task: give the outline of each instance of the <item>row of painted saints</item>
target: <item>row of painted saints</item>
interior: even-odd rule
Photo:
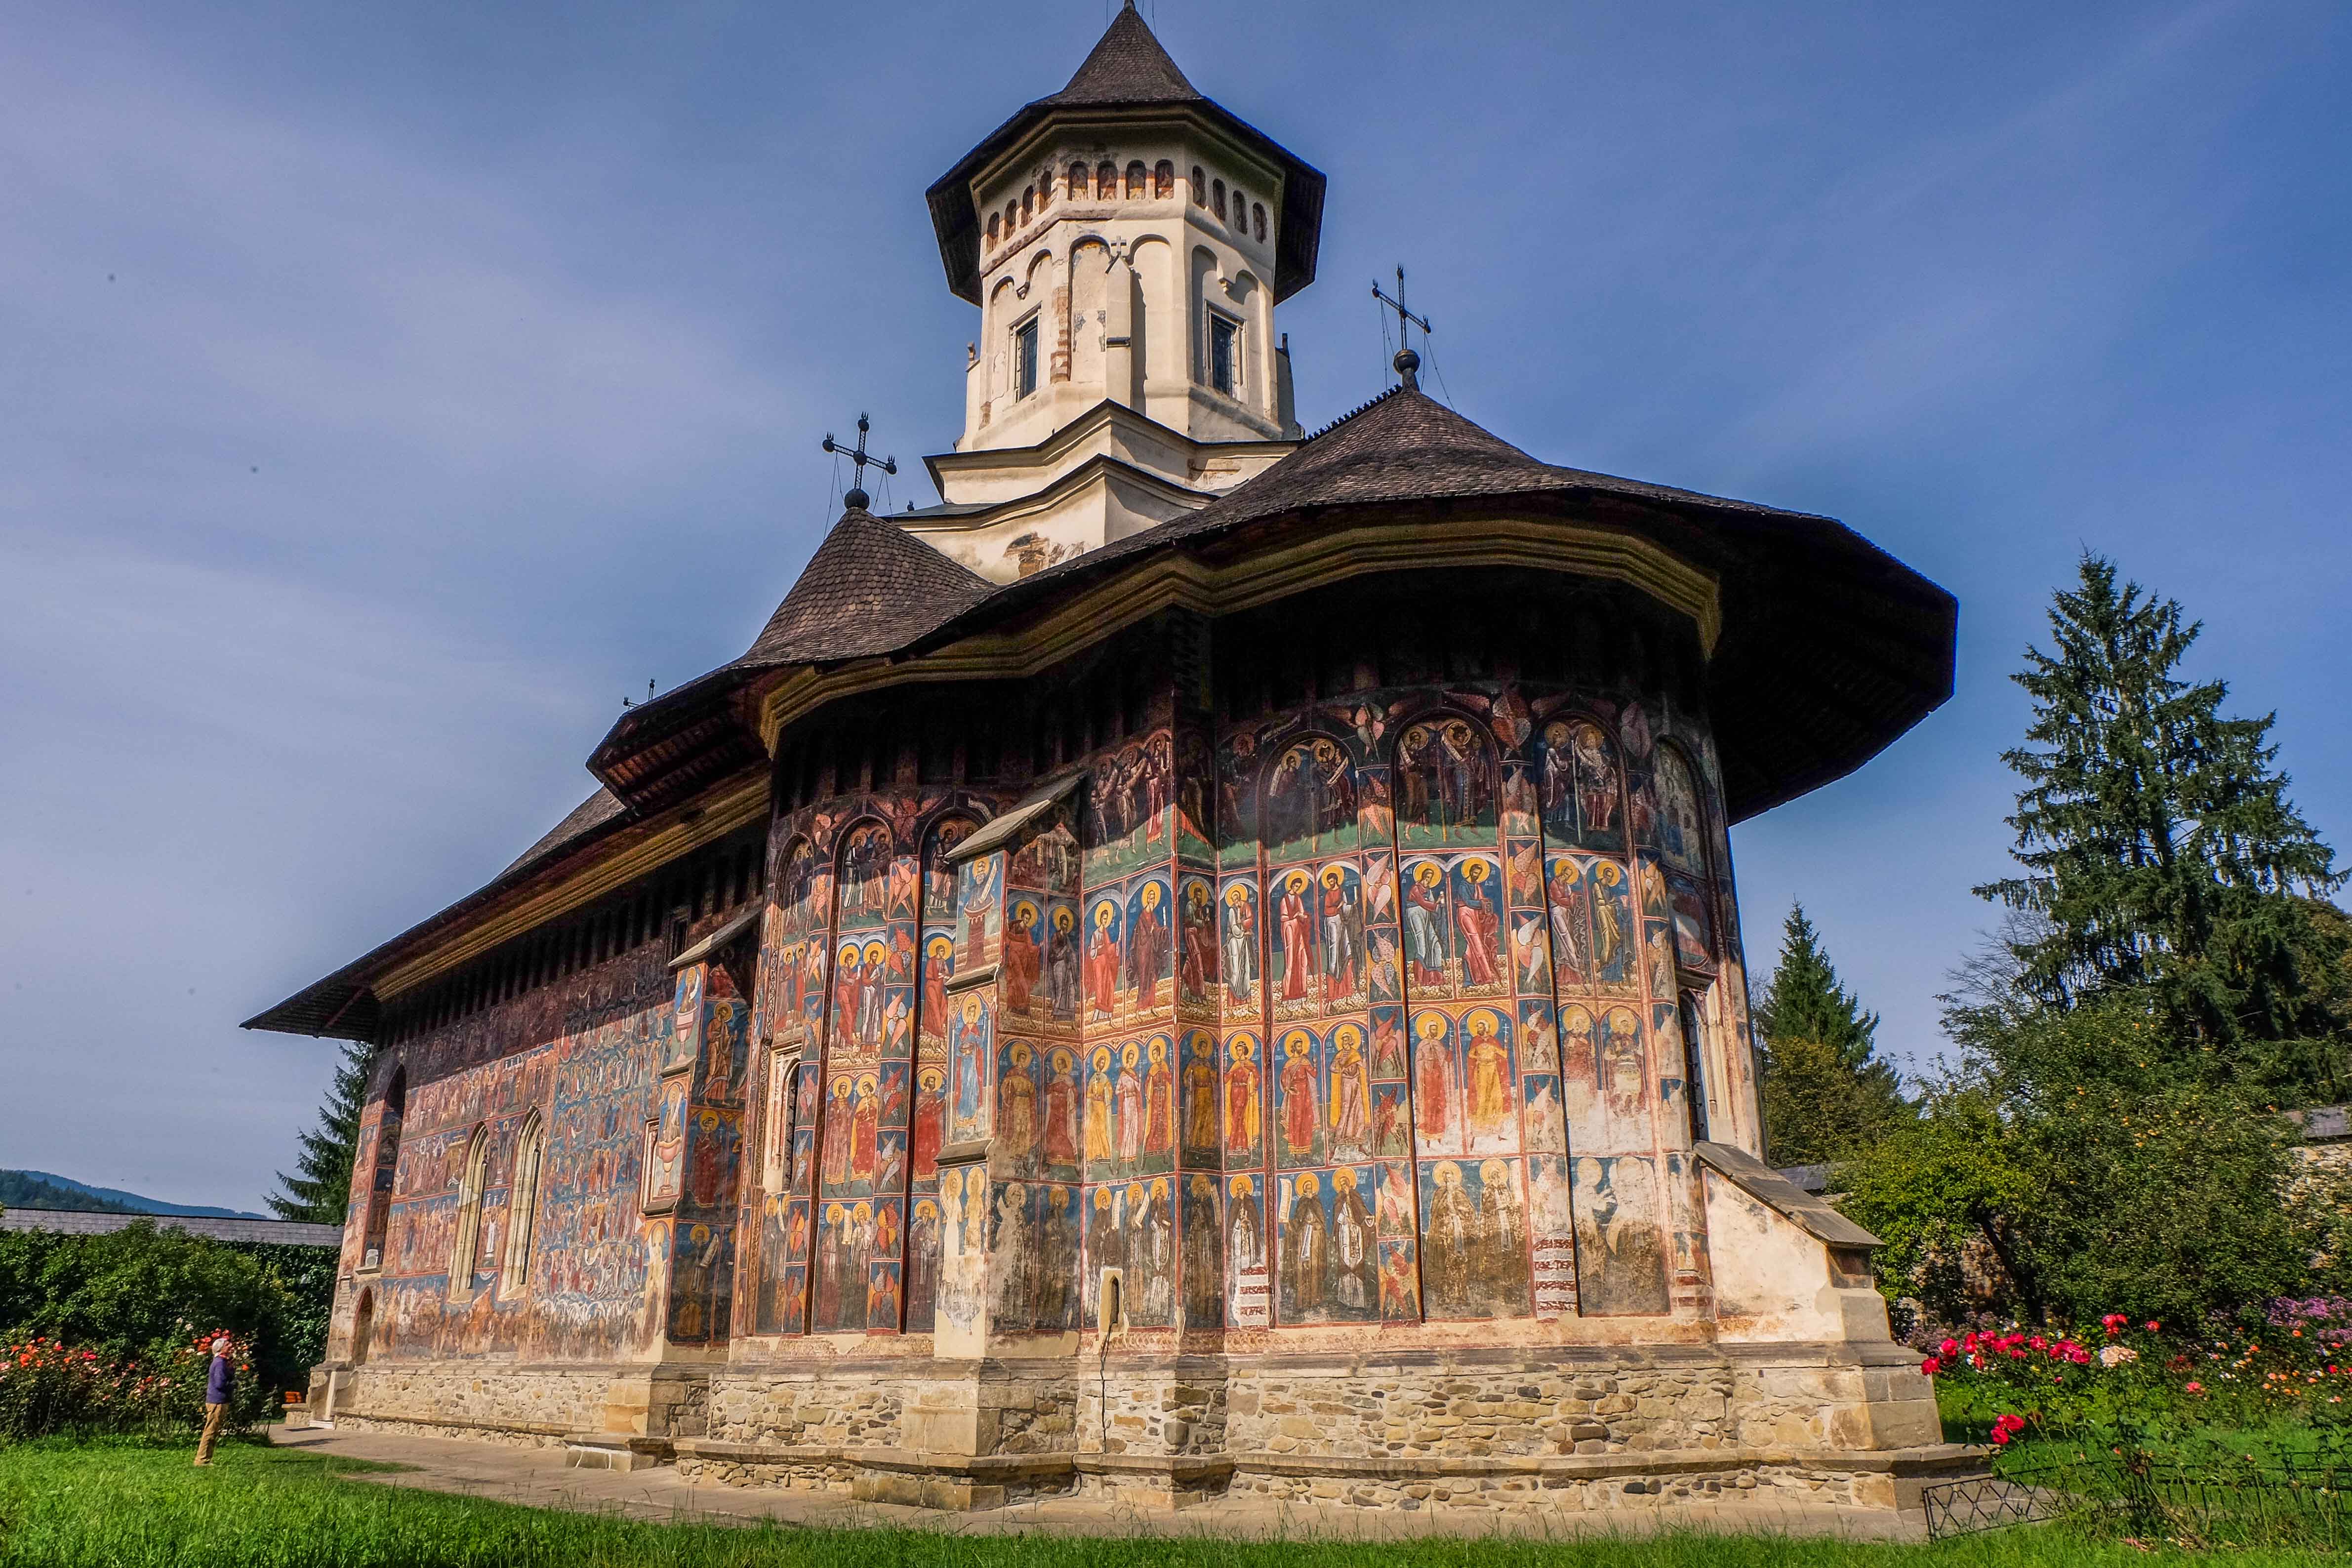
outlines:
[[[1523,1113],[1532,1149],[1565,1148],[1554,1078],[1516,1103],[1508,997],[1560,983],[1600,991],[1637,991],[1640,920],[1625,865],[1588,852],[1543,852],[1507,841],[1505,854],[1408,855],[1391,876],[1385,852],[1271,873],[1272,921],[1260,922],[1255,879],[1148,876],[1085,901],[1011,892],[1003,929],[1003,1004],[1013,1017],[1066,1023],[1126,1019],[1159,1007],[1164,985],[1194,998],[1219,986],[1234,1004],[1260,1001],[1261,964],[1276,1019],[1390,1001],[1495,997],[1505,1005],[1448,1019],[1416,1013],[1409,1074],[1393,1037],[1368,1057],[1362,1028],[1276,1033],[1266,1062],[1249,1036],[1218,1048],[1196,1035],[1179,1062],[1166,1036],[1087,1048],[1007,1041],[995,1088],[999,1145],[1048,1170],[1116,1176],[1171,1170],[1177,1147],[1249,1156],[1266,1150],[1273,1183],[1284,1318],[1365,1314],[1425,1286],[1430,1312],[1461,1314],[1525,1298],[1529,1227],[1519,1195],[1567,1214],[1565,1158],[1529,1158],[1524,1189],[1510,1159]],[[1504,831],[1532,832],[1538,810],[1553,835],[1586,852],[1654,842],[1667,867],[1695,877],[1705,866],[1702,819],[1688,767],[1668,747],[1655,752],[1656,810],[1639,789],[1629,810],[1613,746],[1599,726],[1577,718],[1545,728],[1534,773],[1499,768],[1478,731],[1460,719],[1410,727],[1396,747],[1397,842],[1407,848],[1494,841],[1499,800]],[[832,1259],[887,1256],[872,1228],[896,1224],[896,1208],[861,1208],[855,1190],[890,1193],[905,1170],[906,1136],[887,1134],[883,1084],[872,1075],[832,1086],[824,1162]],[[1268,845],[1349,847],[1386,804],[1388,784],[1325,738],[1284,752],[1265,777]],[[908,1024],[889,991],[919,967],[924,1035],[941,1019],[961,1036],[945,988],[956,938],[925,927],[919,967],[903,932],[838,946],[833,998],[845,1040],[869,1049],[903,1040]],[[1624,1009],[1600,1019],[1570,1008],[1587,1048],[1569,1052],[1630,1141],[1647,1113],[1636,1023]],[[1415,1141],[1425,1156],[1417,1186],[1424,1248],[1414,1286],[1409,1239],[1381,1244],[1347,1163],[1410,1155]],[[872,831],[844,844],[841,925],[914,915],[919,888]],[[1167,805],[1165,758],[1147,745],[1108,790],[1097,780],[1089,828],[1108,834],[1156,821]],[[1079,857],[1075,838],[1060,824],[1024,851],[1033,879],[1073,888]],[[1604,1159],[1576,1174],[1609,1214],[1655,1203],[1630,1167],[1607,1195]],[[951,1053],[951,1087],[928,1068],[921,1081],[976,1113],[982,1049]],[[1686,950],[1705,932],[1643,860],[1641,914],[1674,914]],[[908,1244],[908,1311],[918,1294],[914,1256],[941,1218],[938,1197],[919,1195]],[[929,922],[953,883],[935,851],[923,856],[919,917]],[[1654,1227],[1633,1226],[1648,1239],[1594,1246],[1657,1249]],[[1151,1217],[1149,1186],[1117,1203]],[[1253,1202],[1234,1209],[1234,1233],[1255,1225]],[[851,1304],[830,1301],[819,1319],[845,1322]]]

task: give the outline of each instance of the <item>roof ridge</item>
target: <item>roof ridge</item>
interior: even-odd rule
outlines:
[[[1409,389],[1403,382],[1399,382],[1346,413],[1341,415],[1304,437],[1301,443],[1302,446],[1328,434],[1342,425]]]

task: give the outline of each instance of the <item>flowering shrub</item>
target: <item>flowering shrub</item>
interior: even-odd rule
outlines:
[[[202,1424],[213,1334],[208,1333],[184,1344],[158,1346],[140,1360],[75,1347],[53,1338],[20,1335],[0,1342],[0,1443],[51,1435],[130,1434],[163,1437],[195,1431]],[[251,1374],[251,1345],[233,1335],[229,1359],[239,1370],[226,1424],[233,1430],[247,1428],[265,1418],[272,1396]]]
[[[2150,1434],[2202,1427],[2249,1427],[2284,1423],[2330,1427],[2352,1425],[2352,1299],[2325,1297],[2273,1301],[2266,1313],[2242,1325],[2215,1326],[2201,1334],[2172,1334],[2158,1322],[2110,1312],[2082,1335],[2011,1324],[1971,1329],[1925,1342],[1922,1368],[1936,1383],[1939,1408],[1952,1436],[2005,1447],[2023,1435],[2069,1435],[2128,1429]]]

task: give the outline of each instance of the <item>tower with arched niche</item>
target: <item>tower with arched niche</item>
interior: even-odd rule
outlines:
[[[1276,304],[1313,280],[1325,179],[1304,161],[1193,89],[1131,5],[1125,6],[1064,89],[1024,107],[930,188],[929,200],[951,289],[981,308],[979,334],[968,349],[964,429],[952,452],[928,459],[944,504],[901,521],[933,545],[991,580],[1010,580],[1200,507],[1275,462],[1297,442],[1286,347],[1275,324]]]

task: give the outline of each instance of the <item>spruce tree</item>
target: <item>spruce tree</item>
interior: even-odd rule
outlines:
[[[269,1195],[266,1200],[279,1218],[342,1226],[345,1218],[373,1051],[364,1042],[348,1042],[320,1112],[318,1128],[302,1133],[297,1174],[278,1173],[284,1193]]]
[[[2035,701],[2028,743],[2003,755],[2025,784],[2010,821],[2024,873],[1975,890],[2025,916],[2009,945],[2020,1002],[2066,1010],[2094,1000],[2126,999],[2154,1009],[2177,1061],[2235,1075],[2314,1082],[2315,1041],[2343,1028],[2336,1007],[2347,942],[2342,922],[2318,918],[2314,904],[2344,883],[2328,850],[2292,804],[2269,733],[2275,717],[2225,718],[2226,684],[2184,680],[2179,667],[2201,631],[2175,602],[2118,580],[2112,562],[2085,554],[2076,590],[2058,592],[2049,617],[2053,650],[2027,649],[2027,668],[2013,677]]]
[[[1786,919],[1780,959],[1756,1016],[1764,1044],[1765,1070],[1760,1088],[1771,1161],[1779,1166],[1837,1161],[1857,1154],[1913,1114],[1895,1068],[1873,1056],[1878,1016],[1864,1009],[1841,982],[1800,904]]]

